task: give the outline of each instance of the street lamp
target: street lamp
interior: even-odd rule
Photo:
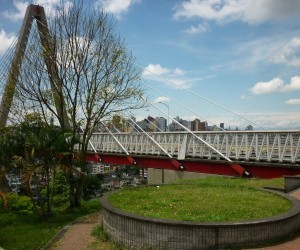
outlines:
[[[161,104],[165,105],[167,108],[167,112],[168,110],[167,115],[168,117],[167,118],[168,127],[167,125],[167,131],[169,131],[169,124],[170,126],[169,119],[169,105],[163,102],[158,102]]]

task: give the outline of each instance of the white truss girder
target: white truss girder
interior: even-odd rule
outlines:
[[[211,147],[215,149],[233,161],[253,161],[293,163],[300,162],[300,131],[222,131],[218,132],[195,132],[198,138],[186,132],[162,132],[148,133],[153,139],[143,133],[118,133],[114,134],[115,138],[108,133],[94,133],[90,140],[98,152],[109,153],[124,153],[124,150],[120,147],[119,142],[126,149],[129,154],[138,155],[146,155],[167,156],[164,150],[173,157],[182,160],[188,158],[196,158],[222,160],[222,156],[218,154]],[[205,145],[199,138],[203,140],[212,147]],[[153,141],[153,140],[159,144],[159,148]]]

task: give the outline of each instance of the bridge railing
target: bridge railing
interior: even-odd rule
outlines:
[[[219,131],[217,132],[195,132],[195,134],[224,155],[234,161],[260,161],[273,162],[300,163],[300,131]],[[155,133],[147,133],[166,150],[172,156],[180,160],[191,158],[211,159],[222,160],[221,156],[194,136],[185,132],[153,132]],[[166,154],[143,133],[119,133],[113,134],[130,154],[137,155],[150,155],[163,156]],[[97,151],[105,153],[125,153],[110,133],[95,133],[91,138],[91,142]]]

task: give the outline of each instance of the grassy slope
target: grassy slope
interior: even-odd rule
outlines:
[[[109,201],[115,206],[126,211],[150,217],[171,219],[188,221],[217,222],[251,220],[269,217],[282,213],[288,210],[291,206],[290,202],[276,195],[261,191],[255,187],[270,186],[282,187],[283,181],[279,179],[270,181],[239,179],[229,178],[213,177],[211,178],[205,178],[189,181],[189,185],[185,185],[186,181],[181,182],[180,185],[172,185],[156,187],[134,188],[124,189],[114,195],[110,196]]]

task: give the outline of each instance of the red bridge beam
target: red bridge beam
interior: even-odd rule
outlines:
[[[187,160],[180,160],[158,157],[147,157],[138,155],[134,156],[121,155],[105,154],[97,155],[93,153],[87,155],[87,161],[94,162],[104,162],[109,164],[124,165],[136,165],[142,168],[153,168],[173,170],[182,170],[192,172],[221,175],[234,176],[239,177],[245,175],[245,171],[251,175],[249,176],[266,179],[281,177],[285,175],[300,175],[300,166],[294,165],[296,166],[274,163],[264,163],[254,162],[232,163],[225,161],[207,160],[201,159],[197,160],[193,159]]]

